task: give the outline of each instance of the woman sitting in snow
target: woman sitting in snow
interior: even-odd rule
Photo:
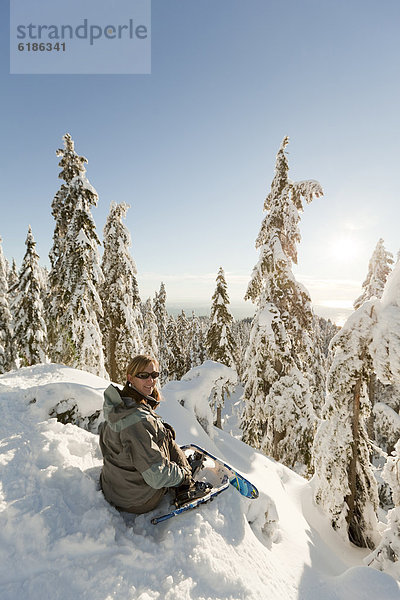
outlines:
[[[175,431],[154,412],[162,398],[156,386],[159,366],[155,359],[146,355],[139,355],[132,359],[127,368],[127,382],[122,390],[112,385],[105,390],[103,410],[105,420],[100,427],[100,445],[103,456],[103,466],[101,474],[101,485],[105,498],[119,510],[134,513],[144,513],[156,508],[169,487],[175,489],[175,505],[179,506],[191,499],[204,496],[209,490],[196,483],[192,478],[192,471],[185,454],[175,442]]]

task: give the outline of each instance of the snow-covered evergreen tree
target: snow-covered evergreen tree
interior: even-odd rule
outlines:
[[[367,390],[368,377],[371,367],[370,345],[372,340],[372,333],[376,323],[376,299],[364,303],[355,313],[350,316],[338,334],[333,338],[331,347],[334,354],[327,381],[328,396],[323,411],[323,420],[319,426],[314,443],[313,461],[315,468],[315,499],[331,517],[332,526],[358,546],[373,548],[377,541],[377,520],[378,496],[377,485],[370,462],[370,453],[367,429],[370,407]]]
[[[157,335],[158,359],[160,367],[160,384],[162,385],[169,380],[169,364],[171,359],[170,355],[171,351],[168,344],[167,329],[168,319],[168,315],[166,307],[166,292],[164,283],[161,282],[159,293],[156,292],[153,304],[153,310],[156,320],[158,334]]]
[[[185,373],[185,359],[182,353],[182,349],[179,341],[177,323],[173,316],[171,314],[168,319],[166,334],[167,332],[167,342],[170,350],[168,367],[169,377],[170,380],[180,380]]]
[[[394,447],[400,435],[400,380],[393,379],[393,383],[385,384],[378,379],[374,372],[374,383],[373,390],[375,394],[373,409],[373,415],[372,424],[373,430],[370,434],[370,436],[380,448],[389,454],[394,450]]]
[[[66,134],[63,138],[65,148],[57,150],[56,154],[61,157],[59,164],[62,169],[58,176],[65,181],[54,197],[52,204],[52,214],[55,220],[55,227],[53,237],[53,245],[49,254],[51,269],[49,275],[49,303],[47,309],[48,332],[51,356],[54,361],[60,357],[55,355],[53,348],[57,341],[59,328],[58,321],[64,310],[64,289],[65,273],[68,267],[65,260],[66,250],[66,238],[68,227],[71,221],[76,201],[76,194],[74,188],[78,178],[84,177],[84,182],[88,181],[85,177],[87,158],[77,155],[74,149],[74,143],[70,135]],[[93,196],[97,202],[97,193],[88,191],[87,195],[91,201]]]
[[[41,297],[44,305],[46,305],[49,293],[49,274],[48,269],[44,266],[39,266],[40,279],[39,280],[41,291]]]
[[[192,317],[189,323],[188,342],[188,346],[189,368],[193,368],[202,365],[206,358],[205,347],[203,332],[200,321],[193,310]]]
[[[288,177],[288,166],[285,150],[289,140],[285,136],[277,155],[275,175],[263,208],[267,211],[255,246],[260,249],[260,258],[254,269],[245,298],[253,301],[258,306],[253,320],[250,341],[246,354],[245,386],[244,395],[245,407],[242,422],[243,440],[293,467],[297,463],[309,464],[315,417],[311,402],[310,385],[315,387],[315,376],[311,369],[313,358],[314,317],[308,292],[294,277],[291,268],[292,262],[297,262],[296,244],[300,241],[299,222],[304,200],[308,203],[323,193],[320,184],[315,181],[292,182]],[[295,448],[293,453],[287,447],[289,439]]]
[[[370,348],[376,374],[384,384],[391,384],[400,380],[400,261],[397,261],[395,266],[388,278],[381,300],[377,305],[377,322],[373,331],[373,338]],[[387,462],[382,472],[382,477],[391,486],[394,508],[388,514],[387,522],[388,526],[379,545],[371,556],[368,564],[380,569],[386,569],[391,562],[398,562],[400,555],[400,472],[399,466],[400,456],[400,443],[399,439],[396,443],[393,455],[387,458]],[[399,424],[398,414],[392,420],[392,428]]]
[[[393,255],[385,249],[383,239],[380,238],[370,259],[368,271],[366,278],[362,285],[363,289],[363,293],[354,301],[354,308],[357,309],[366,301],[372,298],[381,298],[385,285],[393,263]],[[388,389],[384,390],[381,382],[376,377],[375,373],[371,371],[368,378],[368,390],[371,407],[373,409],[375,402],[383,401],[383,396],[388,397]],[[374,437],[375,429],[379,426],[380,420],[376,424],[374,417],[375,413],[372,409],[368,428],[370,437]],[[378,430],[377,434],[379,438],[383,433]],[[395,394],[395,389],[391,391]]]
[[[366,278],[362,285],[363,291],[361,295],[354,301],[354,308],[357,309],[366,301],[374,297],[381,298],[385,285],[393,263],[393,255],[384,248],[384,240],[380,238],[370,259],[368,271]]]
[[[381,301],[378,305],[378,322],[375,328],[371,350],[373,358],[374,368],[371,378],[373,385],[370,385],[370,395],[374,401],[379,403],[378,410],[374,410],[375,420],[373,424],[376,438],[389,452],[397,440],[393,437],[398,425],[398,416],[400,405],[400,350],[399,346],[400,338],[400,264],[398,261],[388,277]],[[388,408],[380,406],[381,402],[387,404]],[[392,424],[388,423],[391,417]]]
[[[13,310],[14,320],[13,342],[16,356],[19,366],[27,366],[48,362],[47,353],[47,331],[44,316],[44,310],[41,298],[41,286],[40,282],[42,276],[39,265],[39,257],[36,252],[36,244],[30,226],[25,243],[26,249],[15,290],[15,297]]]
[[[56,221],[53,246],[50,253],[51,269],[49,276],[50,291],[48,316],[50,325],[50,337],[53,360],[106,377],[101,333],[98,320],[102,315],[101,301],[97,290],[103,279],[100,264],[98,247],[100,243],[96,233],[90,207],[97,205],[98,195],[85,176],[87,159],[76,154],[71,136],[67,133],[64,137],[64,148],[57,151],[57,155],[62,157],[59,164],[63,169],[59,175],[65,181],[53,200],[52,213]]]
[[[14,302],[15,296],[15,292],[18,281],[18,271],[15,260],[13,257],[11,267],[8,271],[7,275],[8,289],[8,299],[11,313],[13,317],[12,308]]]
[[[2,240],[0,237],[0,374],[5,372],[11,369],[13,364],[12,325],[12,318],[9,305],[8,286],[6,263],[3,252],[2,245]]]
[[[366,560],[368,565],[383,571],[389,569],[393,563],[400,561],[400,440],[398,440],[392,456],[389,456],[382,472],[382,478],[391,487],[394,508],[389,511],[387,517],[387,528],[383,533],[382,538],[379,544],[372,554]]]
[[[15,260],[13,257],[11,267],[8,265],[7,279],[8,283],[8,299],[9,307],[11,314],[12,324],[14,320],[14,309],[16,305],[15,301],[17,292],[18,276],[18,271]],[[13,356],[15,360],[15,353],[13,348]]]
[[[143,307],[143,326],[142,339],[143,349],[144,353],[154,357],[154,358],[158,360],[158,348],[157,344],[158,332],[156,320],[153,309],[151,300],[152,299],[148,298],[145,303]]]
[[[235,362],[234,358],[236,353],[235,341],[232,332],[233,318],[229,310],[229,299],[224,270],[220,266],[216,280],[217,283],[215,291],[212,297],[212,303],[209,327],[206,340],[207,352],[210,359],[224,364],[231,367],[235,366]]]
[[[244,411],[242,426],[243,430],[243,440],[290,467],[304,473],[304,464],[308,468],[311,462],[311,449],[314,433],[315,419],[308,382],[290,359],[290,342],[279,315],[278,309],[274,305],[264,302],[265,312],[258,310],[254,318],[246,359],[248,365],[245,372]]]
[[[322,350],[325,357],[328,358],[329,350],[330,343],[334,336],[339,332],[340,328],[329,319],[325,319],[322,317],[317,317],[322,346]]]
[[[177,325],[177,335],[178,345],[180,349],[181,358],[183,367],[183,374],[190,370],[189,343],[190,325],[185,313],[183,309],[176,319]]]
[[[371,346],[371,350],[375,372],[382,383],[388,384],[400,381],[400,262],[397,262],[392,272],[388,278],[386,286],[380,302],[377,307],[378,313],[377,325],[374,329],[373,340]]]
[[[102,302],[103,314],[101,321],[106,369],[112,381],[124,381],[127,365],[131,357],[142,352],[143,346],[139,331],[138,322],[140,318],[140,300],[136,275],[137,271],[135,262],[130,254],[131,238],[129,231],[123,222],[129,207],[126,203],[117,204],[113,202],[104,228],[104,251],[101,266],[104,277],[104,281],[100,287],[100,297]]]
[[[241,379],[245,368],[245,353],[249,343],[252,319],[250,318],[246,318],[238,321],[234,321],[232,325],[232,333],[234,337],[236,350],[235,357],[235,362],[238,374]]]
[[[325,401],[326,388],[327,359],[324,352],[324,339],[321,331],[319,318],[314,313],[312,329],[309,335],[311,339],[313,349],[309,349],[307,359],[304,366],[309,369],[309,374],[308,379],[310,388],[312,405],[319,418]]]
[[[400,414],[384,402],[376,402],[373,408],[374,418],[374,439],[379,448],[390,455],[394,449],[395,445],[400,438]]]

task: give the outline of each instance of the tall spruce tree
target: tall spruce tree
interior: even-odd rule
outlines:
[[[388,278],[381,300],[378,305],[378,321],[373,333],[373,339],[370,348],[375,372],[380,380],[385,384],[389,384],[400,380],[400,261],[398,261]]]
[[[178,334],[177,322],[172,315],[169,315],[167,326],[167,338],[168,346],[170,350],[168,367],[169,377],[170,380],[180,380],[185,373],[185,362]]]
[[[49,274],[50,291],[49,296],[49,309],[50,337],[53,360],[106,377],[101,333],[98,320],[102,315],[101,301],[97,290],[102,282],[102,275],[98,247],[100,243],[96,233],[90,207],[97,205],[98,195],[87,179],[85,166],[87,159],[76,154],[71,136],[67,133],[64,137],[64,148],[57,151],[57,155],[62,157],[58,165],[63,168],[59,176],[65,181],[53,200],[52,213],[56,221],[53,246],[50,254],[51,270]]]
[[[371,351],[372,333],[377,320],[376,301],[371,300],[366,302],[354,313],[348,319],[340,331],[332,340],[331,347],[333,357],[327,380],[328,395],[323,412],[323,420],[320,424],[314,441],[313,460],[315,468],[314,485],[315,499],[331,517],[332,526],[358,546],[373,548],[377,540],[377,526],[378,490],[371,464],[367,425],[369,417],[370,407],[367,391],[367,382],[371,367]]]
[[[62,169],[58,177],[64,180],[64,182],[52,201],[52,214],[55,220],[55,225],[53,237],[53,245],[49,254],[51,269],[49,275],[49,302],[47,312],[49,338],[51,357],[56,361],[61,357],[54,352],[54,347],[58,339],[59,331],[59,318],[64,312],[65,273],[68,268],[66,261],[66,239],[68,227],[72,219],[76,203],[76,198],[79,192],[80,183],[87,183],[85,175],[87,159],[76,154],[73,141],[70,134],[64,134],[63,139],[65,148],[56,150],[56,155],[62,158],[58,164]],[[86,193],[83,188],[82,193],[87,196],[89,203],[94,205],[97,201],[97,193],[93,190]]]
[[[49,273],[47,268],[45,267],[39,266],[40,276],[40,280],[41,296],[44,306],[46,303],[48,298],[49,290]]]
[[[13,257],[11,267],[8,265],[7,279],[8,285],[8,301],[10,312],[11,312],[12,326],[13,328],[14,316],[14,310],[16,305],[15,301],[17,292],[18,276],[18,271],[15,260]],[[13,362],[16,357],[13,346],[12,354],[13,356]],[[46,314],[45,317],[46,320]],[[15,364],[15,362],[12,363]]]
[[[373,338],[370,348],[375,371],[381,381],[386,384],[390,384],[400,380],[400,261],[397,262],[392,272],[388,277],[387,282],[378,307],[378,314],[377,323],[373,332]],[[388,456],[385,466],[382,472],[382,477],[391,486],[394,508],[389,511],[387,520],[388,526],[379,545],[370,558],[369,563],[380,569],[390,568],[390,563],[400,561],[400,479],[399,475],[400,465],[400,440],[397,440],[392,456]]]
[[[12,261],[11,268],[9,268],[7,275],[9,302],[11,313],[13,317],[12,308],[13,303],[15,296],[15,292],[18,281],[18,271],[15,260],[13,257]]]
[[[2,240],[0,237],[0,374],[5,372],[11,369],[13,365],[12,324],[12,318],[10,310],[8,292],[7,269],[2,247]]]
[[[250,335],[252,318],[245,318],[234,322],[232,326],[232,331],[235,341],[236,350],[235,361],[237,372],[241,381],[243,375],[245,367],[245,352],[249,344]]]
[[[168,319],[168,315],[166,307],[166,292],[164,283],[161,282],[159,293],[156,292],[153,304],[153,311],[155,316],[157,328],[157,337],[158,359],[160,367],[160,384],[162,385],[169,380],[169,371],[170,355],[171,351],[168,344],[167,329]]]
[[[310,388],[312,405],[318,417],[320,417],[325,400],[326,390],[327,358],[324,351],[325,340],[320,325],[320,320],[318,316],[314,314],[312,330],[310,336],[312,343],[312,348],[308,353],[304,366],[309,369],[308,379]]]
[[[129,207],[126,203],[117,204],[113,202],[104,228],[104,251],[101,266],[104,277],[104,281],[100,287],[100,297],[102,302],[103,314],[101,321],[106,369],[112,381],[121,381],[125,378],[126,367],[131,357],[142,352],[143,346],[139,331],[138,323],[140,312],[140,300],[136,275],[137,271],[135,262],[130,254],[131,238],[129,231],[123,222]]]
[[[365,302],[375,297],[381,299],[384,288],[393,263],[393,255],[385,249],[383,239],[380,237],[369,262],[368,272],[365,280],[362,285],[363,289],[363,293],[354,301],[354,308],[357,309]],[[368,376],[368,394],[372,409],[368,425],[368,430],[370,438],[385,438],[384,432],[381,426],[381,419],[375,419],[375,403],[381,400],[390,403],[390,397],[398,397],[399,391],[395,384],[385,387],[377,378],[372,369]]]
[[[324,194],[320,184],[314,180],[293,182],[288,177],[288,165],[285,150],[289,140],[285,137],[277,154],[275,174],[270,191],[263,206],[267,213],[256,241],[256,247],[260,249],[260,258],[254,269],[245,298],[253,301],[257,306],[246,356],[244,401],[245,405],[242,422],[243,440],[291,467],[310,464],[315,414],[311,403],[310,384],[315,375],[308,368],[313,359],[313,331],[314,317],[308,291],[294,279],[290,264],[298,262],[296,244],[300,241],[299,222],[304,200],[308,203]]]
[[[397,299],[400,292],[400,276],[399,272],[400,264],[398,260],[393,271],[389,274],[380,305],[380,317],[371,346],[374,365],[374,370],[370,379],[369,394],[375,404],[373,405],[374,429],[373,433],[376,441],[389,455],[393,449],[399,437],[400,389],[400,353],[397,346],[400,341],[399,314],[399,307],[400,303]]]
[[[325,409],[325,419],[319,427],[314,444],[314,459],[316,472],[314,489],[316,499],[331,516],[333,526],[348,533],[350,539],[359,545],[373,548],[377,540],[376,527],[377,523],[376,514],[378,503],[377,485],[369,460],[368,438],[366,424],[370,407],[367,389],[368,376],[373,371],[385,385],[400,380],[400,264],[398,261],[388,278],[381,299],[373,298],[364,302],[348,320],[332,341],[331,347],[335,352],[328,378],[328,397]],[[392,471],[397,469],[397,458],[390,458],[382,474],[392,488],[395,507],[388,516],[389,527],[381,543],[371,557],[371,563],[378,567],[387,560],[396,561],[399,554],[399,494],[398,479],[394,480]],[[396,445],[395,452],[400,450]]]
[[[196,315],[194,311],[192,311],[192,317],[189,322],[188,341],[188,353],[190,369],[191,368],[202,365],[205,359],[205,355],[204,338],[202,329],[201,324],[199,319]]]
[[[158,348],[157,344],[158,332],[155,314],[154,313],[151,300],[152,299],[148,298],[145,303],[143,307],[143,328],[142,337],[143,349],[145,353],[153,357],[158,361]]]
[[[41,298],[41,273],[38,261],[39,257],[36,252],[36,243],[29,225],[28,233],[25,244],[26,248],[15,291],[14,310],[14,335],[13,340],[17,359],[20,366],[28,366],[48,362],[47,353],[47,331],[44,316],[44,310]]]
[[[388,457],[382,472],[382,479],[390,486],[394,508],[388,511],[386,522],[387,526],[383,533],[379,544],[373,552],[366,560],[366,564],[383,571],[388,570],[396,563],[400,560],[400,480],[399,476],[400,464],[400,438],[396,444],[393,452]]]
[[[184,310],[183,309],[176,319],[177,323],[178,345],[179,345],[183,368],[183,374],[186,374],[190,369],[189,343],[190,329],[190,324],[187,318]]]
[[[208,355],[212,360],[219,362],[231,367],[235,366],[236,345],[232,331],[233,318],[229,310],[229,299],[224,270],[220,266],[216,280],[217,283],[215,291],[212,297],[212,303],[210,319],[210,325],[207,332],[206,344]]]

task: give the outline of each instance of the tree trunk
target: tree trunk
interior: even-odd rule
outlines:
[[[115,357],[116,343],[117,343],[116,328],[113,323],[110,329],[109,333],[107,353],[108,355],[108,364],[109,372],[108,372],[111,382],[117,382],[118,380],[117,366]]]
[[[348,525],[349,539],[357,545],[360,545],[360,536],[359,525],[355,517],[355,502],[357,490],[357,465],[359,445],[359,430],[360,408],[360,400],[362,380],[361,374],[354,387],[353,398],[352,430],[353,440],[351,445],[352,449],[352,455],[348,470],[348,480],[350,491],[349,495],[345,499],[348,506],[348,512],[346,518]]]
[[[219,428],[220,429],[222,429],[222,407],[218,405],[216,415],[216,419],[215,426]]]
[[[368,392],[371,410],[371,412],[368,421],[367,427],[368,435],[370,440],[375,440],[374,427],[374,419],[373,408],[375,403],[376,387],[376,377],[375,373],[371,373],[369,378],[368,385]]]

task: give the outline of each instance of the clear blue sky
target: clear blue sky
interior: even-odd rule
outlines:
[[[146,299],[165,281],[169,303],[190,307],[208,306],[215,286],[215,278],[220,265],[226,270],[232,308],[241,301],[258,255],[253,245],[263,217],[262,206],[273,176],[276,153],[284,135],[290,135],[289,160],[291,179],[319,179],[326,195],[304,209],[296,277],[306,284],[316,305],[325,307],[334,318],[359,295],[369,258],[380,236],[384,238],[386,248],[396,254],[400,247],[398,173],[399,164],[400,6],[398,0],[286,0],[178,0],[152,0],[152,75],[9,75],[9,14],[4,2],[1,7],[1,217],[0,233],[6,258],[21,261],[27,229],[31,224],[42,263],[47,265],[54,225],[50,210],[51,202],[61,183],[55,150],[62,145],[62,134],[71,133],[78,153],[88,157],[87,176],[99,194],[99,205],[93,212],[100,238],[111,201],[127,201],[131,206],[126,223],[131,233],[142,299]]]

